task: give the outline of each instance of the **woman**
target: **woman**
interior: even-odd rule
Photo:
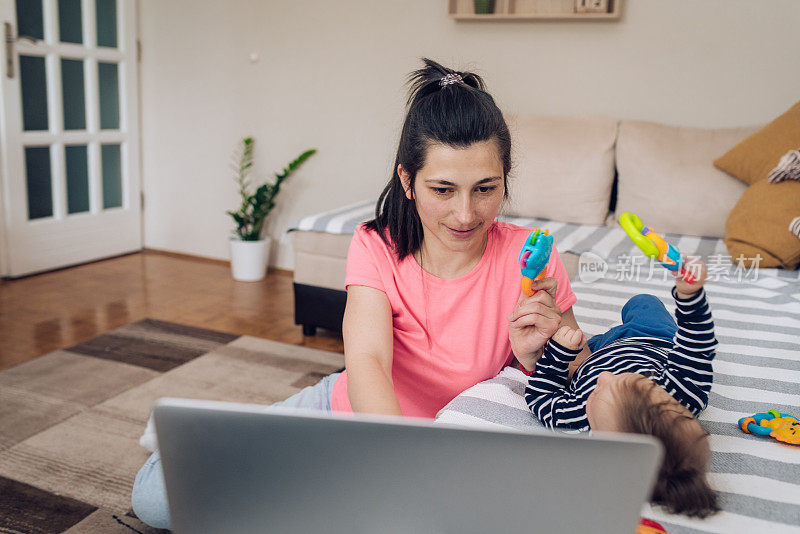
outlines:
[[[348,253],[346,284],[348,295],[343,325],[346,371],[327,377],[277,405],[323,411],[351,411],[433,418],[442,407],[460,392],[494,375],[515,360],[525,369],[532,371],[545,343],[561,324],[578,328],[570,307],[576,301],[557,251],[553,250],[546,277],[532,286],[537,292],[530,298],[520,293],[520,272],[517,256],[531,229],[493,221],[507,195],[511,140],[505,120],[479,77],[471,73],[457,73],[426,59],[424,68],[412,73],[408,111],[403,127],[393,175],[378,201],[375,219],[357,229]],[[169,515],[159,454],[156,450],[136,476],[131,500],[138,518],[154,527],[169,528]]]
[[[553,251],[546,278],[533,287],[541,290],[529,299],[520,293],[518,254],[531,229],[493,221],[508,195],[508,176],[511,166],[509,131],[501,113],[479,77],[471,73],[456,73],[426,58],[424,68],[412,73],[408,113],[403,127],[393,175],[379,200],[375,219],[357,229],[348,254],[346,284],[348,295],[343,325],[346,369],[332,387],[331,410],[432,417],[452,398],[475,383],[492,377],[515,359],[525,369],[532,370],[546,340],[562,324],[576,326],[571,306],[576,301],[557,251]]]

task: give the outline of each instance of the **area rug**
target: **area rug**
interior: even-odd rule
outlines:
[[[150,454],[137,444],[155,399],[166,396],[265,404],[281,400],[318,381],[321,377],[341,369],[345,362],[341,354],[180,325],[147,318],[64,350],[58,350],[0,373],[0,532],[23,533],[99,533],[120,534],[166,532],[151,528],[139,521],[131,510],[130,497],[134,476]]]

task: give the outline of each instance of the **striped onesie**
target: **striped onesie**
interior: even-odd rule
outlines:
[[[674,287],[672,293],[676,303],[677,332],[672,341],[653,337],[630,337],[619,339],[596,351],[578,368],[570,383],[568,377],[568,364],[574,360],[580,350],[570,350],[551,339],[540,358],[525,390],[526,403],[536,417],[547,427],[582,431],[590,429],[585,407],[589,395],[595,389],[598,375],[604,371],[619,374],[629,372],[644,375],[663,388],[680,403],[696,415],[706,407],[713,377],[712,364],[717,343],[714,333],[713,321],[704,289],[686,299],[679,299]]]

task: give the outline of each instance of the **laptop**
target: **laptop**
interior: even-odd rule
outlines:
[[[427,534],[509,532],[571,533],[576,532],[635,533],[642,505],[649,494],[662,453],[660,444],[652,437],[624,434],[566,435],[543,430],[532,432],[458,428],[428,421],[378,416],[330,416],[262,406],[181,399],[161,399],[154,410],[173,528],[176,533],[423,533]]]

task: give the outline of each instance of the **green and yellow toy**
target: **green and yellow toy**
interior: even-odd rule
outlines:
[[[690,284],[694,284],[696,280],[693,274],[685,268],[683,256],[675,246],[668,242],[651,228],[644,225],[638,216],[630,212],[623,212],[619,217],[619,223],[631,239],[645,255],[655,260],[665,268],[671,271],[677,271],[684,280]]]

